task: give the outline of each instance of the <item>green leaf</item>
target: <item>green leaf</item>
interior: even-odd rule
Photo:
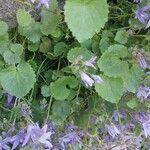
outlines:
[[[53,33],[56,29],[59,24],[60,20],[60,19],[57,13],[47,10],[42,10],[41,14],[42,13],[41,23],[42,23],[40,28],[42,33],[47,36],[51,34],[53,34]]]
[[[123,94],[123,81],[119,78],[111,78],[104,76],[103,78],[104,82],[100,84],[96,83],[95,86],[96,92],[104,99],[112,103],[118,103],[121,98],[121,97]]]
[[[12,95],[18,97],[16,98],[21,98],[25,96],[33,87],[36,80],[35,78],[35,74],[33,70],[29,64],[27,63],[21,63],[16,67],[13,66],[7,69],[3,70],[0,74],[0,81],[3,88],[8,93]]]
[[[28,50],[34,52],[38,50],[40,45],[40,42],[35,43],[29,42],[28,43]]]
[[[133,99],[135,98],[132,99],[126,103],[129,108],[133,109],[138,106],[138,104],[137,99]]]
[[[79,42],[83,42],[90,38],[92,38],[94,34],[99,32],[101,28],[103,28],[108,19],[108,5],[106,0],[67,0],[65,6],[65,20],[67,23],[69,28],[72,32]]]
[[[41,94],[45,97],[49,97],[51,94],[50,90],[50,86],[44,85],[41,87]]]
[[[0,54],[3,55],[6,50],[7,52],[10,48],[10,43],[6,41],[4,41],[2,42],[1,40],[0,45]]]
[[[46,53],[50,51],[51,45],[51,40],[49,38],[45,37],[44,36],[41,40],[43,41],[41,42],[39,51],[43,53]]]
[[[29,13],[22,9],[19,9],[17,12],[17,21],[19,25],[23,27],[28,26],[29,26],[32,21],[32,19]]]
[[[71,107],[69,103],[70,102],[64,101],[55,101],[52,107],[52,112],[53,116],[58,117],[56,118],[61,118],[62,122],[63,121],[70,115],[71,111]]]
[[[3,34],[5,35],[0,36],[0,43],[9,42],[7,43],[11,42],[9,40],[9,34],[7,33]]]
[[[68,98],[70,94],[71,90],[70,92],[71,89],[69,89],[72,88],[74,88],[78,86],[78,80],[72,76],[68,76],[70,77],[63,77],[59,79],[54,82],[52,82],[50,86],[51,92],[53,96],[56,100],[64,100]],[[67,86],[71,87],[70,88],[66,88],[68,87]]]
[[[57,0],[51,0],[50,3],[49,10],[52,12],[57,12],[59,9]]]
[[[137,65],[133,65],[132,68],[123,75],[122,78],[124,82],[124,85],[127,90],[133,93],[134,93],[138,90],[137,89],[139,86],[143,77],[144,77],[144,73],[142,69]]]
[[[108,37],[102,37],[101,41],[100,39],[99,47],[101,52],[103,53],[108,49],[110,45],[110,41]]]
[[[75,63],[77,61],[79,60],[77,59],[81,59],[79,58],[84,57],[82,59],[83,61],[87,60],[91,58],[92,54],[90,51],[85,48],[75,47],[77,48],[72,48],[69,52],[67,57],[70,62]]]
[[[23,52],[23,46],[20,44],[12,44],[10,48],[10,50],[5,51],[3,54],[4,59],[6,63],[11,64],[15,64],[20,62],[21,60],[21,55]]]
[[[2,36],[7,33],[8,29],[8,26],[5,22],[1,21],[0,22],[0,36]]]
[[[76,115],[75,118],[75,123],[78,127],[79,126],[83,128],[87,127],[88,129],[88,126],[86,125],[88,125],[91,112],[89,111],[84,111],[82,112],[81,110],[80,115]]]
[[[35,43],[39,42],[42,35],[41,31],[40,30],[40,23],[38,22],[33,22],[30,24],[31,25],[23,28],[20,28],[19,33],[24,36],[30,41],[33,43]]]
[[[61,42],[57,43],[54,47],[54,54],[55,56],[59,56],[63,54],[65,56],[68,51],[68,47],[64,42]]]
[[[122,45],[116,45],[118,44],[111,46],[110,46],[107,51],[106,50],[98,61],[98,66],[101,70],[102,72],[103,70],[104,74],[110,77],[122,77],[122,75],[124,75],[129,69],[128,63],[125,61],[121,60],[121,58],[123,58],[127,56],[127,49],[126,47]]]
[[[116,34],[115,39],[114,40],[122,44],[126,44],[128,40],[128,38],[129,36],[127,31],[125,30],[119,30]]]

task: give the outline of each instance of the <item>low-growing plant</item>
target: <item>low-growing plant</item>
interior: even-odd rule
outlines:
[[[5,21],[0,21],[0,95],[1,99],[0,106],[0,129],[1,133],[0,146],[0,150],[19,149],[24,150],[29,149],[50,150],[48,149],[59,150],[71,149],[76,150],[86,149],[93,150],[128,150],[146,150],[150,149],[150,110],[150,76],[149,64],[150,60],[150,34],[149,30],[150,24],[150,0],[66,0],[63,10],[59,8],[57,0],[30,0],[30,6],[37,2],[37,7],[41,9],[40,20],[36,21],[26,9],[20,9],[16,12],[17,28],[10,29]]]

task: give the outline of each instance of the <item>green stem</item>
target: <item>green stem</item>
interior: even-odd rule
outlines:
[[[0,104],[0,108],[2,108],[2,109],[7,111],[12,112],[12,111],[6,108],[1,105]]]
[[[11,112],[11,115],[10,116],[9,121],[10,123],[14,114],[12,110]],[[13,107],[14,109],[17,105],[17,101],[18,99],[16,97],[15,102]]]
[[[41,69],[47,59],[47,58],[45,58],[39,67],[38,71],[37,71],[36,82],[38,79]],[[29,100],[31,102],[33,96],[33,93],[34,93],[34,87],[32,88],[32,90],[31,90],[31,94],[30,94]],[[35,86],[35,85],[34,86]]]
[[[47,122],[49,117],[51,108],[52,100],[53,97],[51,95],[48,107],[47,117],[46,118],[46,122]]]
[[[119,111],[118,104],[116,104],[117,113],[118,113],[119,124],[121,127],[121,123],[122,124],[120,115]]]

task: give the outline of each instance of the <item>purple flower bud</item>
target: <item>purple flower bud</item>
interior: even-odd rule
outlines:
[[[55,132],[55,128],[53,122],[50,120],[48,120],[46,124],[47,124],[47,129],[48,133],[49,131],[53,133]]]
[[[96,83],[103,83],[104,82],[100,76],[96,75],[92,75],[92,77]]]
[[[150,75],[150,71],[147,71],[146,74],[149,75]]]
[[[70,125],[66,125],[65,129],[66,133],[70,133],[76,130],[74,129],[78,129],[76,128],[78,127],[72,124],[68,124]]]
[[[145,112],[141,111],[137,112],[135,112],[134,115],[134,119],[139,122],[142,123],[148,121],[149,117],[148,116]]]
[[[12,150],[16,149],[18,145],[19,147],[19,144],[22,144],[25,139],[26,134],[24,129],[20,131],[19,131],[16,135],[11,138],[10,143],[12,143]]]
[[[11,138],[9,137],[4,139],[3,140],[1,136],[0,138],[0,150],[10,150],[10,146],[9,148],[8,143],[9,142]]]
[[[139,64],[141,67],[141,68],[146,69],[147,68],[147,64],[145,60],[143,55],[141,53],[137,53],[137,57],[136,55],[137,59],[137,60]]]
[[[49,6],[50,0],[39,0],[39,6],[43,5],[47,8],[49,8]]]
[[[150,115],[144,112],[137,112],[134,114],[134,118],[141,124],[144,131],[145,137],[146,137],[150,136]]]
[[[59,143],[61,147],[62,150],[65,150],[65,145],[67,144],[71,144],[77,142],[81,143],[81,136],[83,136],[83,132],[82,135],[80,132],[76,132],[74,131],[60,138],[59,139]]]
[[[111,125],[106,124],[105,126],[109,135],[113,138],[114,138],[122,133],[120,131],[114,124],[111,123]]]
[[[125,118],[126,114],[127,113],[123,110],[120,110],[119,113],[116,109],[114,112],[113,110],[112,118],[114,122],[118,122],[119,121],[119,117],[121,118]],[[119,115],[120,116],[118,116],[118,115]]]
[[[141,3],[143,1],[141,0],[134,0],[133,2],[137,3]]]
[[[7,94],[7,98],[5,102],[5,107],[12,107],[14,105],[14,101],[13,96],[12,96],[9,94]]]
[[[127,31],[129,35],[134,35],[135,34],[134,30],[130,29]]]
[[[150,6],[145,6],[141,8],[140,8],[135,11],[135,18],[136,18],[142,23],[146,23],[150,17],[145,11],[147,11],[150,7]]]
[[[147,24],[146,29],[150,27],[150,18]]]
[[[94,83],[94,80],[87,75],[86,73],[82,72],[80,72],[81,79],[84,83],[87,88],[90,87],[92,87]]]
[[[146,86],[141,86],[138,88],[137,97],[138,98],[141,100],[147,99],[150,94],[150,87]]]
[[[21,115],[25,117],[30,116],[32,113],[30,108],[27,104],[23,103],[21,106]]]
[[[150,120],[147,121],[143,123],[142,124],[144,132],[146,139],[149,135],[150,137]]]
[[[97,56],[92,56],[92,58],[84,62],[84,66],[85,65],[89,67],[91,67],[95,69],[97,68],[94,66]]]
[[[91,115],[90,117],[90,121],[88,121],[92,124],[96,124],[97,120],[97,117],[95,115]]]

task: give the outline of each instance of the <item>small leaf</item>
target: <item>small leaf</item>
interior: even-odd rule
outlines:
[[[52,82],[50,86],[51,92],[55,99],[58,100],[64,100],[68,98],[70,94],[70,89],[71,88],[73,88],[77,87],[78,83],[78,81],[72,76],[68,76],[70,77],[63,77],[59,79],[54,82]],[[68,87],[67,89],[67,85],[70,87],[69,89]]]
[[[6,50],[7,52],[10,48],[10,43],[6,41],[4,42],[5,41],[1,42],[0,43],[0,54],[3,55]]]
[[[54,47],[54,52],[55,56],[61,56],[62,54],[65,55],[66,55],[66,54],[68,51],[68,47],[64,42],[61,42],[57,43]]]
[[[91,112],[89,111],[88,111],[84,112],[86,111],[82,112],[81,110],[80,115],[75,116],[75,123],[78,127],[79,126],[83,128],[87,127],[88,129],[88,126],[86,125],[88,125]]]
[[[19,25],[23,27],[28,26],[29,26],[32,21],[32,19],[29,13],[22,9],[19,9],[17,12],[17,20]]]
[[[124,86],[123,85],[123,81],[119,78],[111,78],[104,76],[103,79],[104,82],[100,84],[97,84],[96,82],[95,86],[96,92],[104,99],[112,103],[118,103],[121,98],[121,97],[123,94],[123,90]]]
[[[38,50],[40,45],[40,42],[35,43],[29,42],[28,43],[28,50],[34,52]]]
[[[74,62],[76,62],[80,57],[84,57],[82,59],[83,61],[87,60],[91,58],[92,54],[90,51],[85,48],[81,48],[77,47],[76,48],[72,48],[69,52],[67,57],[69,61],[73,63]]]
[[[138,106],[138,104],[137,99],[131,99],[131,100],[127,102],[127,106],[132,109],[133,109]]]
[[[90,38],[92,38],[94,34],[99,32],[101,28],[103,28],[108,19],[108,5],[106,0],[67,0],[65,6],[65,20],[67,23],[69,28],[72,32],[79,42],[83,42]]]
[[[10,50],[5,51],[3,54],[4,59],[6,63],[10,64],[14,64],[19,63],[21,59],[21,55],[23,52],[23,46],[20,44],[12,44],[10,48]]]
[[[108,37],[104,37],[100,40],[99,47],[100,49],[103,54],[106,50],[107,50],[110,45],[110,41]]]
[[[42,42],[41,42],[39,51],[43,53],[46,53],[50,51],[51,46],[51,42],[49,38],[45,37],[43,37],[42,40]]]
[[[45,97],[49,97],[51,94],[50,90],[50,86],[44,85],[41,87],[41,94]]]
[[[130,92],[134,93],[138,90],[137,89],[139,86],[143,77],[144,77],[144,73],[142,69],[137,65],[133,65],[132,68],[123,75],[122,78],[123,79],[125,88]]]
[[[62,119],[63,121],[70,115],[71,111],[71,107],[69,103],[70,102],[64,101],[55,101],[52,107],[52,112],[53,116],[56,116]]]
[[[119,30],[116,34],[115,39],[114,40],[122,44],[126,44],[128,40],[128,38],[129,36],[127,31],[125,30]]]
[[[7,33],[8,29],[8,26],[5,22],[1,21],[0,22],[0,36],[2,36]]]
[[[0,81],[2,86],[5,91],[11,95],[16,96],[14,97],[20,98],[24,97],[33,87],[36,80],[35,78],[35,74],[33,70],[29,64],[27,63],[21,63],[16,67],[12,66],[7,69],[3,70],[0,74]]]

